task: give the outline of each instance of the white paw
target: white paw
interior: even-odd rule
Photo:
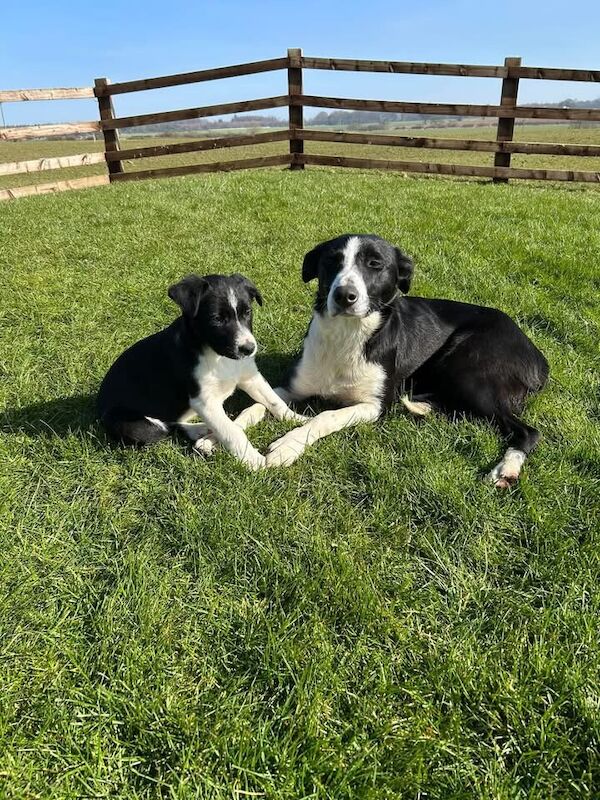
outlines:
[[[517,482],[525,459],[525,454],[521,451],[510,447],[506,452],[503,459],[487,476],[486,480],[491,483],[497,488],[502,489],[508,488]]]
[[[217,445],[217,441],[211,433],[205,436],[200,438],[194,443],[193,448],[199,453],[205,456],[212,455]]]
[[[303,452],[306,446],[306,434],[300,434],[301,429],[297,429],[289,432],[274,442],[269,446],[266,458],[266,466],[271,467],[288,466],[295,462]]]
[[[254,448],[248,448],[240,460],[251,470],[256,471],[263,469],[266,465],[266,459],[261,453]]]

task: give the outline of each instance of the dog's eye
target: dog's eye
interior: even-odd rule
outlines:
[[[367,261],[367,266],[372,269],[379,270],[383,268],[383,263],[376,259],[372,258]]]

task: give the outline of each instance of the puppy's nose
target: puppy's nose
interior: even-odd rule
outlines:
[[[358,297],[358,293],[355,287],[351,285],[344,285],[342,286],[338,286],[334,291],[333,299],[340,308],[348,308],[357,302]]]
[[[238,348],[238,351],[240,355],[245,357],[249,356],[253,354],[255,350],[255,345],[249,342],[248,343],[240,344]]]

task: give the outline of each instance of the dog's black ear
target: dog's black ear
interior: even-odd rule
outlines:
[[[255,300],[261,307],[263,304],[263,298],[260,292],[256,286],[248,278],[238,273],[236,273],[231,275],[232,278],[236,279],[245,287],[249,294],[252,299]]]
[[[169,287],[168,291],[168,295],[181,309],[184,315],[192,319],[197,313],[200,301],[202,297],[209,288],[209,283],[203,278],[197,275],[191,274],[182,279],[181,281]]]
[[[305,255],[302,268],[302,278],[303,282],[307,283],[317,277],[320,258],[326,243],[321,243]]]
[[[409,291],[412,280],[414,265],[412,259],[397,247],[396,246],[395,251],[398,274],[398,280],[397,284],[400,291],[406,294]]]

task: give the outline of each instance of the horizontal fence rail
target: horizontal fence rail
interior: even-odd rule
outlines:
[[[372,169],[431,175],[486,178],[502,184],[511,179],[571,181],[600,184],[600,172],[577,170],[512,168],[512,154],[600,158],[600,145],[513,141],[515,120],[600,122],[600,109],[517,104],[519,80],[550,80],[600,83],[600,70],[523,66],[519,58],[506,58],[503,65],[452,64],[303,56],[301,49],[293,48],[283,57],[176,74],[112,83],[105,78],[97,78],[93,87],[14,89],[0,91],[0,104],[41,100],[97,99],[99,120],[50,124],[0,127],[0,142],[101,134],[105,151],[0,163],[0,177],[62,169],[105,165],[106,174],[0,190],[0,200],[118,182],[264,167],[287,167],[301,171],[306,166]],[[310,95],[303,91],[303,70],[317,70],[496,79],[501,81],[499,104],[464,104],[381,100]],[[154,113],[119,116],[114,110],[113,97],[131,93],[277,71],[287,71],[287,93],[274,96]],[[495,140],[315,129],[304,128],[304,108],[393,113],[398,114],[474,118],[498,120]],[[278,128],[262,132],[203,137],[171,143],[125,146],[119,134],[124,130],[153,125],[280,108],[288,108],[288,119]],[[466,151],[493,154],[494,166],[450,164],[303,152],[305,142],[446,151]],[[287,142],[286,152],[219,161],[128,171],[125,164],[143,159],[259,146]]]
[[[434,63],[407,62],[372,60],[338,59],[308,57],[301,57],[301,68],[322,70],[353,71],[399,74],[408,74],[500,78],[506,77],[506,68],[497,66],[465,65]]]
[[[107,161],[125,160],[172,155],[206,151],[267,143],[286,141],[290,138],[290,130],[282,130],[256,134],[238,135],[204,139],[178,143],[123,149],[116,152],[106,154]]]
[[[6,102],[34,101],[94,98],[94,91],[90,86],[83,88],[65,88],[43,89],[23,89],[0,91],[0,103]]]
[[[66,191],[74,189],[87,188],[109,184],[109,177],[106,175],[95,176],[87,177],[51,183],[5,189],[0,189],[0,200],[13,199],[35,195],[54,193]]]
[[[498,151],[510,153],[554,155],[593,156],[600,157],[600,145],[581,145],[522,142],[499,142],[494,141],[446,138],[436,138],[364,133],[357,133],[341,131],[327,131],[315,129],[296,130],[293,135],[306,141],[333,142],[414,148],[487,152],[494,153]]]
[[[16,141],[34,138],[55,137],[83,133],[95,133],[101,131],[100,122],[94,121],[83,121],[85,122],[49,124],[0,128],[0,141]]]
[[[102,163],[105,161],[104,153],[88,153],[72,155],[60,157],[53,157],[43,158],[18,162],[0,162],[0,175],[10,175],[24,173],[32,173],[42,171],[92,165]]]
[[[431,103],[344,98],[303,95],[292,100],[293,104],[318,108],[329,108],[341,110],[356,110],[397,113],[455,116],[490,117],[504,117],[528,119],[568,120],[600,121],[600,108],[585,109],[575,108],[555,108],[543,106],[515,106],[509,109],[505,106],[493,105]]]
[[[241,113],[249,111],[263,110],[290,105],[288,95],[279,96],[243,101],[171,111],[124,117],[118,117],[108,120],[103,120],[101,124],[103,130],[119,129],[166,122],[190,120],[212,116]]]
[[[111,84],[105,87],[99,96],[104,95],[109,96],[120,94],[175,86],[221,79],[278,70],[288,68],[288,58],[277,58],[268,60],[191,72]]]

